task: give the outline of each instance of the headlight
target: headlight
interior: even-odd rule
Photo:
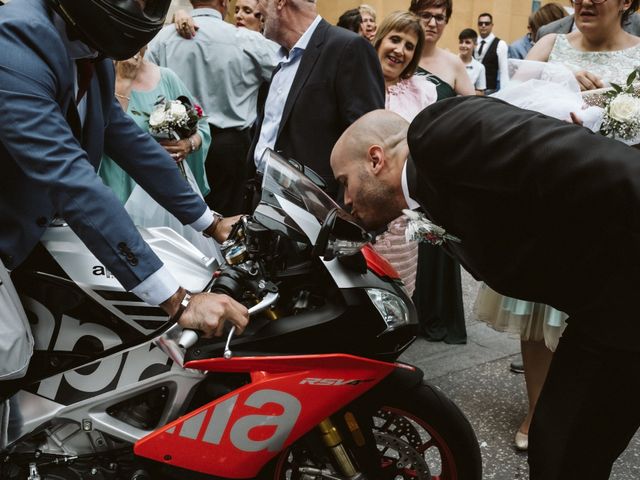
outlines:
[[[410,320],[409,311],[408,307],[402,298],[386,290],[374,288],[365,289],[370,299],[384,320],[387,327],[382,334],[392,331],[409,324]]]

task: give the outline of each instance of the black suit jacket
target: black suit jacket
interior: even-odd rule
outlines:
[[[571,315],[572,329],[579,328],[591,336],[612,345],[640,350],[640,319],[636,319],[637,297],[640,287],[640,154],[634,149],[591,132],[584,128],[511,106],[497,99],[477,97],[460,97],[439,102],[421,112],[414,120],[408,132],[408,142],[413,162],[408,168],[408,181],[412,197],[419,201],[433,221],[462,239],[461,245],[450,244],[448,248],[474,276],[505,295],[551,305]]]
[[[338,184],[334,179],[329,162],[331,151],[336,141],[347,127],[364,114],[372,110],[384,108],[384,82],[379,61],[374,49],[368,41],[348,30],[330,25],[325,20],[321,20],[311,38],[302,58],[285,105],[274,150],[313,169],[327,181],[330,194],[336,194]],[[268,88],[264,88],[259,96],[256,134],[249,155],[249,163],[255,168],[254,153],[264,115],[264,109]]]

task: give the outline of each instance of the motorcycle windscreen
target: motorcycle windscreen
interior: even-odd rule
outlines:
[[[316,242],[321,227],[330,211],[342,208],[318,186],[311,179],[319,176],[307,168],[286,160],[268,148],[263,155],[265,170],[263,175],[261,203],[256,210],[256,217],[265,216],[275,219],[277,211],[278,221],[301,232],[310,240],[312,245]],[[351,217],[343,209],[342,213],[346,219]],[[308,176],[302,170],[307,172]]]

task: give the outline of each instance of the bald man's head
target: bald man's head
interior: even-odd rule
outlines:
[[[365,115],[351,125],[338,140],[331,154],[331,165],[335,177],[344,187],[345,194],[344,199],[346,206],[351,208],[355,217],[367,228],[379,228],[401,215],[401,209],[406,207],[401,185],[401,175],[408,153],[406,137],[409,124],[400,116],[387,110],[376,110]]]

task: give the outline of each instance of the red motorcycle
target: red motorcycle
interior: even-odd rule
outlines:
[[[221,479],[380,480],[425,479],[470,480],[481,479],[481,457],[474,432],[464,415],[439,389],[424,382],[419,369],[395,360],[415,339],[417,324],[415,310],[395,271],[367,245],[369,236],[308,177],[298,168],[270,151],[262,188],[262,199],[255,212],[238,223],[223,248],[226,261],[220,268],[174,233],[164,228],[142,230],[144,237],[189,290],[224,292],[250,306],[251,322],[242,337],[230,330],[225,339],[203,340],[175,325],[168,328],[163,313],[127,293],[64,225],[49,229],[41,250],[11,274],[32,322],[37,347],[26,378],[2,386],[10,404],[8,432],[1,445],[3,456],[1,479]]]

